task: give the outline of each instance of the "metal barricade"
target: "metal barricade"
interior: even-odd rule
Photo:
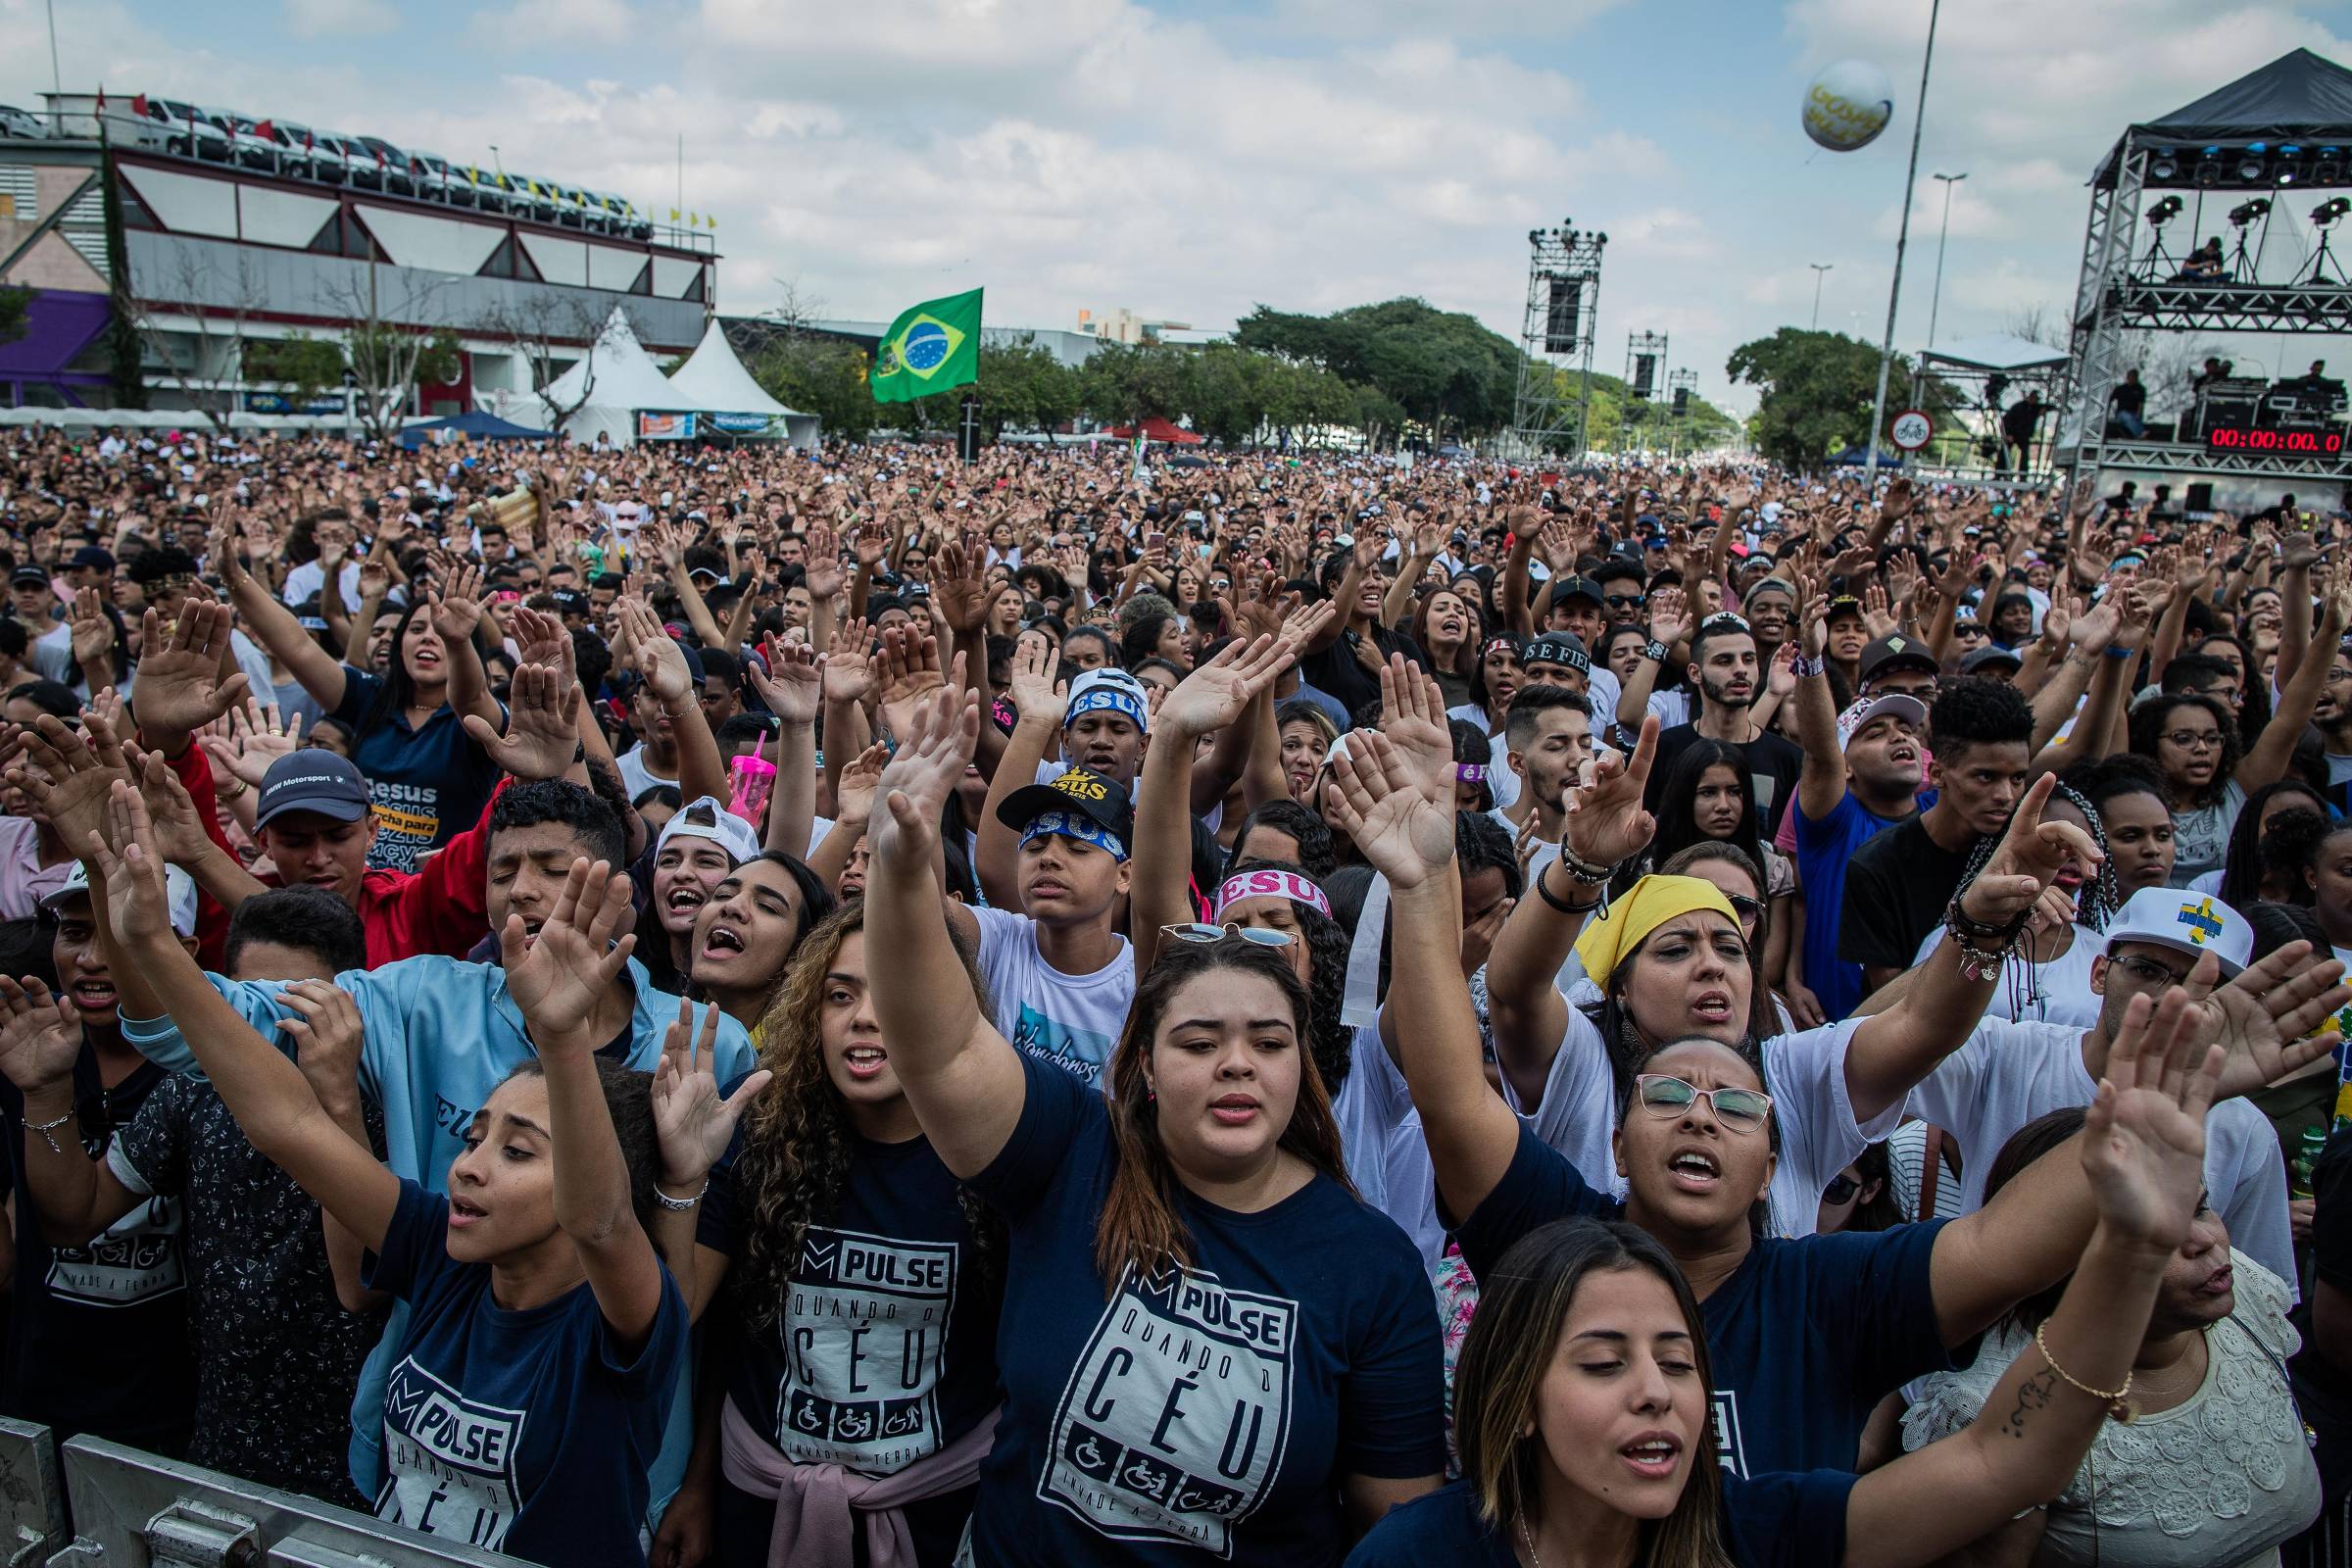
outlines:
[[[99,1439],[78,1436],[58,1450],[47,1428],[0,1417],[0,1568],[521,1568],[518,1558],[431,1541],[361,1513]]]

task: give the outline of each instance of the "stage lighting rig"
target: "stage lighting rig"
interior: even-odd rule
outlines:
[[[2222,173],[2222,149],[2218,145],[2202,148],[2194,172],[2194,182],[2201,187],[2210,187],[2219,183]]]
[[[2146,220],[2152,227],[2160,228],[2180,213],[2183,207],[2182,199],[2176,195],[2168,195],[2154,204],[2146,215]]]
[[[2166,148],[2158,151],[2151,160],[2148,171],[2148,178],[2161,183],[2174,179],[2180,172],[2180,165],[2175,149]]]
[[[2240,204],[2230,212],[2227,219],[2232,226],[2242,228],[2266,217],[2273,205],[2269,198],[2254,198]]]
[[[2341,183],[2344,172],[2344,161],[2343,150],[2340,146],[2325,145],[2318,149],[2312,168],[2309,182],[2315,185],[2328,186]]]
[[[2236,178],[2243,183],[2257,183],[2263,181],[2266,175],[2268,144],[2263,142],[2253,142],[2237,158],[2234,168]]]
[[[2337,197],[2321,204],[2311,213],[2311,219],[2316,226],[2326,228],[2352,212],[2352,199]]]

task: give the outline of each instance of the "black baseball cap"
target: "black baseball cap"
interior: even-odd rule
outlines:
[[[551,591],[549,597],[556,610],[561,613],[575,613],[586,614],[591,612],[591,603],[588,596],[575,589],[562,588]]]
[[[1859,660],[1859,678],[1865,684],[1881,674],[1899,668],[1915,668],[1934,674],[1940,673],[1940,664],[1927,643],[1895,632],[1875,640],[1864,649]]]
[[[1549,603],[1556,604],[1569,599],[1581,597],[1588,599],[1596,607],[1605,605],[1605,596],[1597,583],[1590,576],[1578,575],[1573,577],[1561,578],[1555,577],[1551,582]]]
[[[1128,791],[1116,781],[1088,769],[1072,767],[1049,783],[1034,784],[1014,790],[1000,803],[997,813],[1000,821],[1017,832],[1025,831],[1034,820],[1047,812],[1067,811],[1080,813],[1131,853],[1133,842],[1133,808]]]
[[[1572,634],[1561,632],[1550,632],[1529,641],[1520,652],[1522,664],[1551,663],[1590,673],[1590,656],[1581,640]]]
[[[256,830],[288,811],[308,811],[345,822],[360,820],[369,808],[368,781],[353,761],[322,749],[313,748],[286,754],[270,766],[257,802]]]
[[[1864,618],[1862,602],[1858,597],[1848,594],[1834,597],[1828,601],[1825,619],[1834,621],[1843,616],[1850,615],[1856,618]]]
[[[26,564],[16,567],[10,577],[10,586],[37,586],[46,587],[50,585],[50,578],[46,570],[37,564]]]

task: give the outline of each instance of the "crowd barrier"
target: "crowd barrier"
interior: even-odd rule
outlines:
[[[7,1568],[515,1568],[518,1559],[495,1552],[433,1543],[351,1510],[91,1437],[77,1437],[58,1447],[48,1428],[0,1418],[0,1564]]]

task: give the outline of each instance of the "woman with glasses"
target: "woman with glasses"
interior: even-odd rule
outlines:
[[[1851,1467],[1872,1407],[1910,1378],[1953,1365],[1953,1354],[2012,1304],[2072,1269],[2091,1234],[2095,1205],[2081,1161],[2053,1161],[1976,1215],[1866,1235],[1777,1237],[1764,1234],[1764,1202],[1780,1159],[1805,1160],[1802,1122],[1788,1121],[1752,1058],[1719,1038],[1690,1032],[1649,1045],[1633,1062],[1608,1158],[1627,1185],[1622,1217],[1656,1240],[1690,1280],[1715,1368],[1709,1397],[1731,1474]],[[1341,761],[1331,809],[1393,888],[1395,968],[1387,1020],[1429,1148],[1440,1200],[1481,1284],[1493,1289],[1499,1260],[1524,1237],[1552,1221],[1621,1210],[1491,1088],[1481,1068],[1477,1026],[1450,952],[1460,926],[1450,843],[1434,784],[1387,736],[1374,735]],[[1583,947],[1588,968],[1604,987],[1619,956],[1639,949],[1696,990],[1722,990],[1720,977],[1744,950],[1732,908],[1710,885],[1659,887],[1620,902]],[[1856,1139],[1811,1184],[1812,1200],[1863,1147]],[[1615,815],[1613,801],[1587,796],[1580,808]]]
[[[1313,1009],[1292,962],[1275,946],[1237,937],[1167,941],[1140,985],[1102,1091],[1015,1049],[978,1007],[939,909],[935,821],[978,738],[977,700],[945,688],[918,710],[881,782],[866,911],[868,940],[892,956],[894,983],[875,992],[876,1016],[916,1121],[947,1169],[1004,1215],[1009,1235],[1000,1356],[1004,1404],[981,1477],[969,1535],[972,1558],[994,1564],[1225,1561],[1254,1565],[1328,1562],[1391,1507],[1437,1488],[1444,1463],[1440,1334],[1417,1253],[1399,1229],[1349,1191],[1330,1101],[1309,1051]]]
[[[1763,896],[1776,913],[1785,917],[1795,890],[1794,871],[1788,860],[1759,837],[1749,770],[1742,751],[1727,742],[1700,739],[1687,746],[1669,770],[1657,806],[1658,828],[1646,854],[1620,874],[1621,883],[1630,887],[1634,871],[1659,867],[1701,843],[1735,847],[1765,879]],[[1760,956],[1766,977],[1786,972],[1788,923],[1784,917],[1767,927],[1743,916],[1743,927]]]
[[[2175,856],[2169,885],[2186,889],[2197,876],[2222,866],[2231,829],[2250,793],[2285,775],[2296,743],[2311,718],[2327,682],[2331,661],[2319,653],[2336,647],[2346,624],[2346,607],[2340,595],[2329,594],[2309,651],[2280,694],[2277,711],[2250,750],[2242,750],[2235,720],[2224,704],[2210,696],[2186,692],[2158,696],[2132,710],[2129,723],[2130,751],[2156,761],[2164,772],[2175,832]]]

